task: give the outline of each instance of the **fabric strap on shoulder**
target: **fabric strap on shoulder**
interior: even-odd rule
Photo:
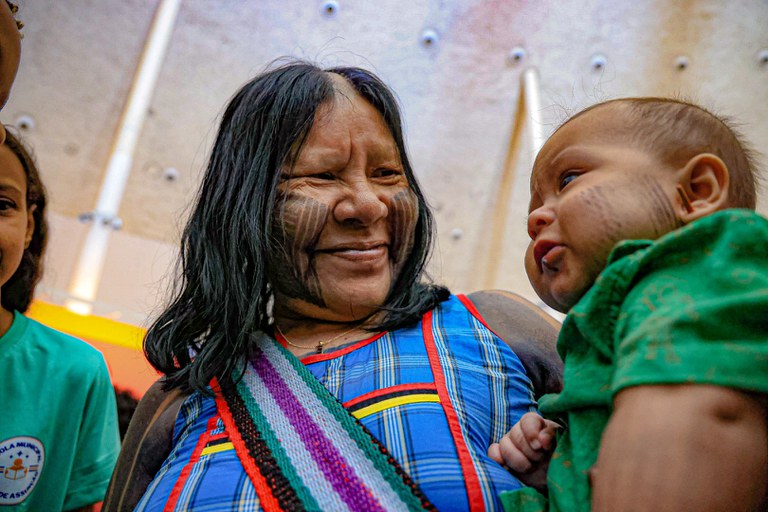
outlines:
[[[214,378],[211,385],[216,394],[216,404],[237,454],[254,486],[265,511],[290,510],[346,510],[391,511],[436,510],[391,455],[293,355],[267,335],[260,332],[256,350],[237,386],[223,386]]]

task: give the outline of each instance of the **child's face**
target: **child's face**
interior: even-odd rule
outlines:
[[[33,208],[28,208],[26,202],[27,182],[24,170],[16,155],[5,145],[0,145],[0,286],[5,285],[17,269],[20,263],[24,251],[31,239],[34,229]]]
[[[655,239],[678,227],[675,169],[636,144],[630,144],[627,132],[631,127],[620,107],[608,105],[588,112],[565,124],[547,141],[537,158],[532,172],[528,227],[531,238],[525,257],[526,271],[535,290],[545,303],[561,312],[567,312],[591,286],[604,267],[609,253],[617,242],[627,239]]]

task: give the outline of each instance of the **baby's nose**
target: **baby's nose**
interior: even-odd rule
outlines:
[[[555,215],[551,208],[542,206],[531,211],[528,216],[527,226],[529,237],[534,240],[542,228],[550,224],[554,221]]]

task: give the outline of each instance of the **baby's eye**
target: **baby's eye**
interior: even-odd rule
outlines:
[[[562,190],[575,179],[579,176],[579,173],[572,171],[567,171],[561,176],[559,186],[559,190]]]

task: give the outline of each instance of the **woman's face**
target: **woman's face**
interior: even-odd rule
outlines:
[[[293,168],[283,168],[274,220],[273,231],[284,251],[273,255],[270,280],[275,290],[275,313],[277,317],[312,318],[333,321],[353,321],[367,317],[386,301],[390,290],[412,248],[418,215],[417,199],[410,187],[394,140],[380,113],[341,78],[333,75],[337,90],[334,99],[319,108],[313,126]]]

